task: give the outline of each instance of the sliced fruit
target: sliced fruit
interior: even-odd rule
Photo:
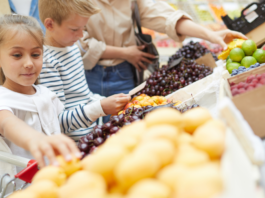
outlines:
[[[218,55],[218,59],[224,60],[227,59],[228,55],[229,57],[230,50],[228,49],[222,52],[222,53]]]

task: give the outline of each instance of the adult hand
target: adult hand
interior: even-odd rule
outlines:
[[[213,43],[219,44],[225,51],[227,48],[227,43],[229,43],[234,40],[232,39],[240,38],[238,39],[243,39],[247,40],[248,38],[246,36],[239,32],[233,31],[226,29],[228,30],[224,30],[213,32],[215,31],[210,31],[208,35],[208,40]]]
[[[81,154],[76,145],[74,141],[68,137],[62,134],[57,135],[47,136],[40,138],[32,138],[28,143],[29,150],[34,157],[38,163],[39,167],[44,167],[45,165],[44,158],[42,157],[46,156],[51,164],[56,166],[59,165],[56,159],[56,155],[62,155],[65,159],[67,161],[71,161],[73,156],[78,157],[76,158],[81,158]]]
[[[143,64],[146,63],[151,63],[153,62],[146,58],[148,58],[155,59],[156,57],[154,55],[140,51],[142,50],[146,47],[143,45],[141,46],[132,46],[125,48],[125,60],[126,60],[130,63],[135,67],[136,67],[138,71],[144,70],[148,68]]]
[[[131,97],[129,95],[125,94],[116,94],[106,98],[102,99],[101,101],[101,105],[103,110],[105,114],[110,115],[116,114],[123,109],[126,104],[131,100]]]

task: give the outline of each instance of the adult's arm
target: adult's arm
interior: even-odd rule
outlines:
[[[146,69],[146,67],[143,63],[143,62],[150,63],[152,62],[146,58],[156,58],[154,57],[156,56],[140,51],[144,49],[144,46],[119,47],[107,45],[104,42],[96,40],[95,38],[89,38],[88,34],[85,30],[82,35],[84,35],[82,39],[80,39],[77,43],[81,52],[83,59],[85,69],[92,69],[97,63],[101,59],[121,59],[125,60],[129,62],[133,65],[139,70],[144,69]]]
[[[220,44],[223,48],[227,48],[226,44],[233,40],[234,38],[238,38],[247,39],[244,35],[238,32],[229,30],[215,31],[210,30],[192,21],[189,15],[183,11],[179,10],[175,10],[168,4],[164,2],[160,1],[155,3],[151,0],[137,0],[139,8],[140,15],[142,26],[162,33],[166,33],[169,37],[176,41],[182,41],[186,36],[195,37],[207,40],[213,43]]]

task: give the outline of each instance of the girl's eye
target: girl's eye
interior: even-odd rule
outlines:
[[[13,56],[17,58],[21,57],[21,54],[13,54]]]
[[[34,54],[31,56],[35,57],[39,57],[41,55],[39,54]]]
[[[77,29],[72,29],[72,31],[76,32],[77,31],[79,30]]]

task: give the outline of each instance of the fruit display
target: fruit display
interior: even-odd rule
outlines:
[[[230,74],[236,75],[237,74],[241,72],[243,72],[243,67],[246,67],[245,71],[249,71],[246,69],[250,68],[254,68],[262,63],[265,63],[265,51],[262,49],[257,49],[255,42],[251,40],[247,40],[237,39],[229,44],[227,50],[223,52],[219,56],[219,58],[224,60],[227,59],[226,68]],[[255,64],[258,63],[260,64]],[[241,69],[238,68],[240,67]]]
[[[176,54],[172,55],[169,59],[168,63],[170,64],[172,61],[181,57],[183,57],[187,59],[190,59],[195,60],[203,56],[208,53],[210,53],[210,50],[209,50],[204,46],[197,42],[190,41],[187,45],[185,45],[176,52]],[[212,54],[214,58],[218,60],[216,56],[213,54]]]
[[[165,97],[161,96],[155,96],[149,97],[151,96],[142,93],[141,95],[134,95],[132,99],[129,103],[126,104],[123,111],[119,112],[119,114],[121,113],[125,113],[125,110],[130,107],[134,107],[138,108],[148,106],[156,106],[168,104],[169,102]],[[180,102],[182,101],[177,101],[178,104],[182,103]]]
[[[241,48],[243,43],[246,40],[242,39],[234,39],[233,41],[228,44],[228,48],[220,54],[219,53],[218,59],[225,60],[227,59],[231,50],[235,48]]]
[[[96,148],[102,144],[110,137],[114,134],[115,134],[124,126],[129,125],[133,122],[142,120],[150,112],[159,108],[169,107],[177,110],[182,113],[186,112],[186,111],[200,106],[194,102],[194,104],[187,106],[189,105],[182,105],[182,107],[178,106],[181,102],[179,101],[175,103],[170,103],[157,106],[153,106],[149,105],[141,107],[134,106],[130,106],[126,105],[125,109],[127,109],[119,113],[119,115],[115,115],[111,116],[110,121],[106,123],[103,125],[99,125],[95,126],[92,133],[88,134],[85,136],[81,137],[78,143],[78,147],[81,152],[83,157],[94,152]],[[137,97],[136,97],[131,101],[136,101],[141,97],[143,97],[142,95]],[[160,97],[155,97],[158,98],[162,98]]]
[[[188,60],[184,59],[186,60],[182,60],[180,64],[170,69],[168,65],[166,65],[162,66],[159,70],[150,75],[146,82],[145,88],[137,93],[136,92],[136,97],[137,95],[146,94],[150,96],[159,95],[165,96],[170,94],[199,80],[213,73],[213,69],[207,66],[198,64],[193,60]]]
[[[134,198],[139,197],[158,198],[182,198],[186,197],[191,198],[199,198],[214,197],[220,194],[223,189],[223,182],[220,167],[220,160],[224,151],[225,145],[225,126],[221,121],[213,119],[208,110],[200,107],[186,112],[182,114],[177,110],[170,108],[161,108],[152,112],[146,116],[144,120],[132,124],[121,129],[119,133],[111,137],[92,154],[86,157],[82,161],[66,162],[60,163],[59,167],[48,166],[42,169],[34,176],[32,184],[29,188],[17,192],[10,196],[10,198],[23,197],[76,198],[94,197],[99,198]]]
[[[239,94],[241,94],[254,89],[265,85],[265,73],[261,74],[253,75],[248,76],[245,82],[241,82],[237,84],[232,83],[230,84],[231,88],[232,95],[235,96]]]
[[[258,63],[254,64],[256,65],[252,65],[248,68],[247,68],[243,66],[239,66],[238,69],[233,69],[231,75],[232,76],[234,76],[242,73],[256,68],[262,66]]]

